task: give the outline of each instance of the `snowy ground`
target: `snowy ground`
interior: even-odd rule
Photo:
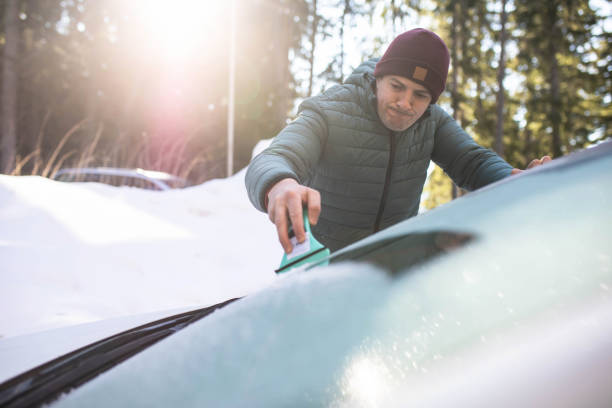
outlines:
[[[0,321],[0,339],[75,324],[157,311],[205,306],[253,292],[270,284],[275,278],[274,271],[281,259],[282,251],[273,226],[266,217],[251,206],[244,187],[245,169],[230,178],[212,181],[185,189],[160,192],[124,187],[118,188],[96,183],[62,183],[39,177],[22,177],[0,176]]]

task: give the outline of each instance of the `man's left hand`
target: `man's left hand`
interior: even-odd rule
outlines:
[[[535,159],[531,161],[525,170],[527,170],[532,168],[543,164],[548,162],[552,160],[550,156],[544,156],[540,159]],[[523,170],[515,168],[511,171],[511,175],[522,173],[524,170]]]

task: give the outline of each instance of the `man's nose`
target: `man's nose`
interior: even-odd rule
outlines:
[[[412,108],[413,100],[413,96],[414,96],[412,91],[408,89],[409,90],[406,90],[398,101],[398,105],[404,110],[408,110]]]

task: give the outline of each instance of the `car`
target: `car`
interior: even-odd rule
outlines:
[[[612,407],[612,142],[605,142],[503,180],[379,232],[331,254],[328,259],[281,274],[271,286],[250,295],[147,324],[101,340],[14,377],[0,385],[0,406],[100,407],[105,406],[189,407],[216,406],[242,407],[321,406],[513,407],[517,406]]]
[[[130,169],[103,167],[84,167],[82,168],[66,168],[58,170],[52,177],[54,180],[70,182],[99,182],[115,186],[127,186],[136,187],[153,190],[163,191],[175,188],[182,188],[190,185],[186,180],[164,172],[139,169]]]

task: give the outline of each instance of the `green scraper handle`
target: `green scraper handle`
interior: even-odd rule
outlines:
[[[292,239],[293,249],[290,254],[284,254],[279,267],[275,272],[278,273],[282,273],[299,266],[319,261],[326,258],[330,255],[330,250],[316,240],[311,231],[311,228],[307,213],[307,209],[303,208],[303,214],[304,226],[306,234],[306,240],[301,244],[296,241],[292,225],[289,228],[289,238]]]

